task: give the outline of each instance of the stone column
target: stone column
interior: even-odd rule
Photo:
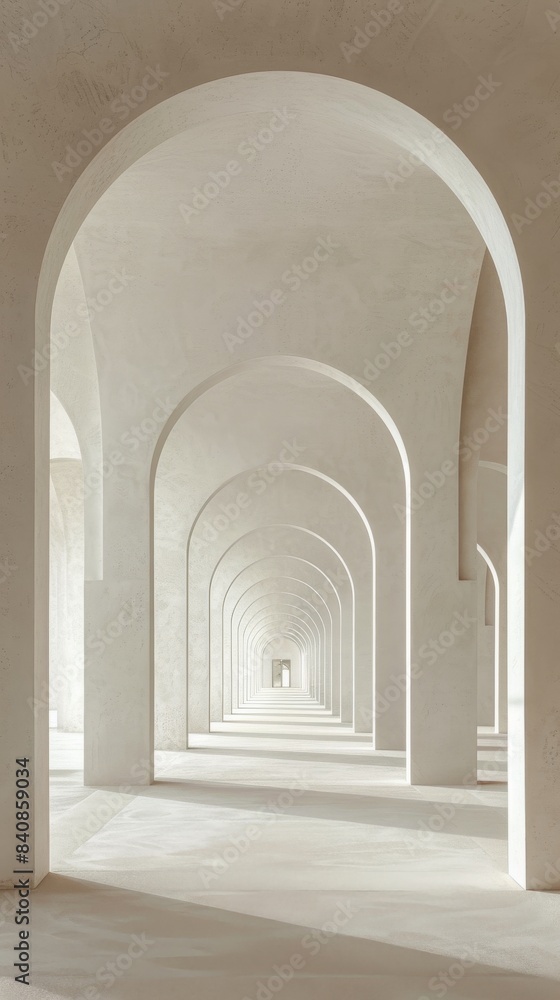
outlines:
[[[458,475],[452,472],[430,475],[432,470],[439,470],[446,459],[454,465],[457,474],[458,461],[451,458],[454,453],[452,440],[448,440],[447,449],[420,459],[421,465],[414,463],[412,477],[413,491],[418,500],[414,502],[411,518],[412,577],[411,582],[411,669],[408,697],[408,743],[407,774],[412,784],[443,785],[460,785],[476,782],[477,754],[477,693],[476,674],[477,652],[477,579],[458,579]],[[476,563],[476,536],[471,541]]]
[[[478,639],[477,646],[477,659],[478,663],[477,678],[477,721],[479,726],[493,727],[495,718],[496,662],[496,633],[494,608],[490,605],[495,604],[495,588],[490,570],[483,556],[478,555],[477,593]]]
[[[148,414],[158,412],[154,398],[141,399],[132,420],[124,407],[120,411],[118,386],[108,385],[105,404],[104,465],[104,575],[103,581],[87,581],[85,588],[85,694],[84,767],[86,784],[129,785],[150,783],[153,775],[153,688],[150,664],[152,613],[150,605],[150,459],[152,450],[163,421],[161,413],[158,420]],[[137,441],[134,449],[129,442]]]
[[[34,291],[42,252],[40,232],[35,232],[34,239],[24,246],[12,240],[5,266],[11,294],[4,296],[0,310],[0,409],[2,428],[0,439],[0,618],[2,625],[0,724],[0,884],[12,886],[16,865],[16,761],[28,757],[30,817],[29,863],[20,867],[33,872],[31,884],[38,884],[48,871],[49,859],[48,794],[48,518],[49,505],[48,394],[48,369],[24,382],[18,375],[18,366],[32,366],[35,349],[44,350],[46,333],[35,343]]]

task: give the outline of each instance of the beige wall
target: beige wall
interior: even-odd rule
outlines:
[[[3,785],[8,786],[13,757],[29,753],[35,757],[37,877],[46,871],[45,759],[46,717],[34,718],[27,701],[44,681],[47,641],[48,383],[44,375],[23,383],[16,366],[30,366],[35,348],[42,350],[49,332],[50,308],[62,262],[82,220],[112,178],[174,131],[173,110],[143,120],[141,129],[125,128],[156,103],[206,82],[241,73],[292,71],[350,79],[402,101],[450,135],[489,185],[510,228],[521,267],[527,310],[527,476],[524,512],[519,471],[519,429],[524,402],[518,351],[510,371],[510,439],[518,450],[509,452],[511,537],[517,540],[517,559],[510,559],[510,689],[514,705],[521,706],[525,684],[525,722],[518,707],[512,712],[511,871],[522,885],[540,877],[556,859],[560,798],[558,780],[558,565],[553,516],[557,506],[556,454],[560,438],[555,393],[558,370],[556,299],[558,206],[555,187],[548,207],[529,209],[535,221],[519,223],[528,198],[547,202],[543,183],[557,179],[556,72],[559,43],[540,0],[505,5],[482,0],[440,5],[412,2],[357,53],[341,49],[370,18],[371,4],[340,6],[335,13],[311,3],[270,6],[248,0],[221,20],[210,3],[144,5],[120,0],[104,9],[105,24],[98,9],[68,6],[8,55],[2,79],[6,107],[5,133],[2,329],[2,469],[5,486],[0,555],[8,568],[0,592],[5,633],[3,743]],[[89,584],[102,592],[93,620],[106,622],[131,595],[138,595],[136,663],[149,687],[149,658],[144,639],[149,588],[149,519],[147,510],[106,547],[106,582]],[[462,375],[470,318],[467,310],[448,366],[454,385],[443,424],[448,440],[430,437],[425,448],[426,422],[410,423],[406,436],[415,473],[422,476],[427,461],[437,461],[458,437]],[[421,564],[433,548],[450,576],[454,530],[432,533],[454,498],[452,492],[413,523],[413,543],[422,523]],[[440,627],[465,588],[458,587],[446,607],[442,587],[450,594],[449,580],[441,580],[413,611],[413,634],[425,639]],[[101,126],[113,140],[96,162],[88,152],[58,180],[52,165],[84,140],[83,132]],[[525,641],[521,627],[519,534],[524,522],[530,547],[544,535],[543,550],[527,560]],[[115,110],[110,106],[120,93],[132,94],[150,68],[163,70],[161,85],[133,107]],[[150,715],[147,706],[119,766],[126,770],[150,745]],[[474,94],[481,76],[495,81],[492,92],[465,120],[454,119],[450,106]],[[38,278],[46,246],[64,201],[83,171],[82,181],[63,212],[45,264],[38,302],[37,332],[34,313]],[[2,869],[11,872],[11,795],[3,801]],[[109,406],[115,388],[103,364],[102,409],[112,433],[119,408]],[[28,6],[16,1],[4,15],[4,34],[19,30]],[[429,686],[424,677],[412,706],[420,726],[429,707]],[[340,118],[332,111],[332,128],[358,114],[353,96],[340,94]],[[425,768],[432,768],[433,750],[423,744],[412,723],[411,739]],[[105,500],[105,513],[131,496],[112,491]],[[514,268],[508,269],[506,253],[500,277],[515,286]],[[183,119],[183,127],[197,125],[196,101]],[[111,317],[116,326],[125,311],[121,298]],[[127,680],[122,677],[116,701],[127,698]],[[99,274],[86,275],[87,288],[95,290]],[[252,99],[245,93],[246,110],[253,111]],[[101,743],[111,744],[110,726]]]

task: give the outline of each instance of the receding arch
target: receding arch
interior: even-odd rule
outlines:
[[[510,544],[515,558],[508,561],[509,586],[508,591],[512,612],[508,617],[511,634],[510,651],[514,658],[512,675],[515,679],[515,690],[511,692],[513,705],[517,706],[512,719],[522,735],[523,708],[523,527],[524,521],[523,498],[523,391],[524,338],[523,319],[523,296],[518,265],[507,225],[496,203],[484,182],[473,166],[448,139],[430,165],[458,196],[479,228],[494,256],[506,300],[511,353],[510,364],[510,399],[517,401],[509,425],[511,461],[509,482]],[[155,124],[159,106],[137,119],[119,133],[87,168],[74,187],[54,229],[62,240],[73,232],[89,199],[93,205],[103,187],[111,183],[111,170],[116,174],[137,158],[142,142],[133,150],[129,147],[130,137],[140,138],[142,133],[135,128],[149,115]],[[426,119],[385,95],[377,95],[376,113],[372,113],[371,127],[390,135],[405,148],[414,149],[419,135],[423,136],[423,124],[430,126]],[[149,140],[157,144],[174,126],[172,108],[164,125],[155,129],[160,138]],[[52,256],[47,262],[50,273],[55,272],[58,247],[48,245]],[[341,93],[350,94],[350,89],[360,86],[336,80]],[[514,762],[518,781],[523,782],[521,753]],[[42,287],[38,299],[39,314],[48,295],[48,279],[45,292]],[[279,76],[305,76],[309,74],[279,74]],[[177,101],[181,94],[163,104]],[[524,823],[517,823],[517,829],[524,829]],[[270,74],[254,74],[262,79]],[[410,647],[406,662],[410,665]],[[110,146],[110,157],[104,155]],[[407,621],[407,637],[411,630]],[[353,112],[360,119],[360,110]]]
[[[406,453],[404,443],[394,421],[386,409],[369,390],[356,380],[338,369],[315,360],[291,355],[272,355],[238,363],[219,370],[188,392],[170,416],[159,437],[152,458],[150,499],[151,505],[150,525],[152,553],[152,568],[154,562],[155,538],[154,523],[158,466],[168,440],[181,418],[195,402],[214,388],[233,381],[237,376],[247,374],[258,376],[259,372],[283,370],[302,370],[317,373],[349,390],[353,397],[361,399],[376,416],[382,416],[381,424],[387,433],[387,448],[396,447],[395,434],[401,446],[395,448],[395,468],[403,478],[403,490],[405,503],[407,498],[406,483],[410,481],[408,463],[403,467],[401,455]],[[373,533],[365,514],[348,489],[320,470],[309,471],[309,467],[298,463],[281,463],[284,467],[315,476],[322,481],[332,486],[351,503],[367,533],[369,544],[374,550]],[[234,482],[237,476],[245,474],[243,468],[214,488],[197,514],[189,530],[189,545],[196,525],[200,523],[201,513],[226,484]],[[155,682],[155,636],[152,632],[151,648],[152,652],[152,686]],[[155,594],[152,589],[151,599],[155,606]],[[402,594],[406,594],[405,586]]]
[[[494,727],[496,732],[500,732],[499,717],[500,679],[500,589],[499,576],[493,562],[483,547],[477,542],[477,550],[484,560],[491,575],[494,586],[494,633],[495,637],[494,648]]]
[[[258,603],[268,599],[271,590],[251,600],[251,592],[273,583],[279,588],[273,592],[285,597],[295,598],[314,613],[322,624],[322,632],[324,642],[330,636],[329,659],[331,674],[333,667],[333,659],[338,665],[339,682],[337,688],[333,688],[333,682],[331,677],[330,703],[334,702],[338,713],[340,708],[340,693],[341,679],[340,664],[342,653],[342,639],[340,621],[335,621],[324,595],[314,588],[310,582],[299,578],[284,576],[275,576],[262,579],[250,585],[240,596],[238,603],[245,597],[251,602],[245,607],[241,620]],[[294,585],[298,586],[307,594],[314,596],[315,604],[295,591]],[[340,601],[333,584],[332,593],[337,600],[340,612]],[[333,650],[336,636],[338,636],[335,657]]]

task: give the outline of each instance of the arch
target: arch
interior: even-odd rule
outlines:
[[[201,382],[186,394],[170,415],[159,436],[153,452],[150,476],[150,514],[151,574],[153,578],[155,559],[155,530],[156,496],[158,469],[167,442],[181,418],[195,402],[216,387],[233,381],[239,375],[286,369],[305,370],[319,374],[349,390],[354,397],[364,401],[371,411],[381,419],[381,424],[387,433],[387,440],[395,450],[395,467],[402,471],[404,499],[407,506],[407,520],[405,535],[410,541],[410,473],[404,440],[392,417],[380,401],[364,386],[349,375],[332,366],[313,359],[290,355],[270,355],[247,361],[242,361],[221,369]],[[345,487],[323,472],[298,463],[280,463],[285,468],[311,475],[332,486],[352,505],[365,529],[372,549],[372,572],[373,590],[372,601],[376,601],[375,582],[375,547],[372,530],[363,509]],[[188,533],[188,543],[189,549],[195,531],[207,506],[227,486],[246,471],[242,469],[214,488],[194,518]],[[151,678],[152,692],[156,683],[155,666],[155,650],[156,638],[155,627],[152,623],[151,648]],[[410,641],[408,623],[410,619],[408,608],[410,601],[408,595],[410,587],[405,580],[405,627],[408,645]],[[362,723],[368,733],[371,729],[372,715],[370,711],[368,719],[365,714]],[[151,599],[153,620],[155,608],[155,592],[152,585]],[[372,620],[370,641],[374,644],[374,620]],[[410,570],[405,566],[405,577],[409,580]]]
[[[375,553],[375,544],[372,530],[363,510],[352,495],[336,480],[319,470],[296,463],[278,462],[283,470],[299,471],[316,477],[331,485],[347,499],[356,510],[364,525],[369,537],[373,553]],[[210,494],[194,520],[187,541],[187,552],[193,534],[200,519],[211,502],[223,489],[242,476],[258,471],[259,466],[253,466],[242,470],[226,480]]]
[[[496,732],[500,732],[499,719],[499,702],[500,692],[499,688],[500,676],[500,590],[499,577],[493,562],[490,558],[488,554],[478,542],[477,549],[484,560],[491,575],[494,586],[494,635],[495,637],[494,648],[494,727]]]
[[[514,682],[510,690],[512,721],[519,736],[519,750],[512,762],[512,774],[517,784],[517,829],[525,829],[518,816],[524,816],[523,747],[524,607],[524,392],[524,312],[523,291],[519,266],[508,227],[496,201],[475,167],[448,138],[443,141],[430,160],[430,166],[458,197],[479,229],[494,259],[504,294],[510,340],[509,397],[512,402],[508,433],[509,469],[508,484],[509,540],[512,556],[508,561],[508,597],[511,611],[508,616],[509,646],[512,663],[511,676]],[[148,148],[152,148],[185,125],[187,118],[182,101],[185,95],[176,95],[132,122],[113,138],[89,165],[73,187],[53,228],[42,267],[37,298],[37,329],[42,343],[45,316],[50,312],[53,275],[59,272],[61,248],[67,248],[81,220],[113,179]],[[403,148],[413,152],[419,143],[432,129],[431,123],[416,112],[390,97],[357,84],[317,74],[315,79],[328,81],[337,93],[357,102],[352,111],[344,109],[349,119],[362,120],[358,96],[371,98],[371,129],[390,138]],[[257,85],[264,78],[307,78],[308,74],[249,74]],[[410,588],[407,584],[407,673],[410,669]],[[410,516],[407,520],[407,580],[410,580]],[[519,844],[512,868],[521,870],[525,861]],[[150,139],[141,131],[146,125],[154,127]],[[403,444],[402,460],[406,480],[407,462]],[[223,80],[201,86],[215,89]],[[37,411],[41,412],[43,402],[38,395]],[[406,481],[407,501],[410,495],[410,482]],[[190,95],[203,88],[193,88]]]
[[[244,592],[242,597],[246,597],[257,588],[259,588],[273,580],[275,584],[285,587],[291,587],[291,590],[282,589],[277,592],[283,596],[291,596],[295,597],[315,613],[322,625],[322,631],[325,639],[327,634],[327,624],[331,639],[329,650],[329,657],[331,672],[333,665],[333,636],[338,633],[338,642],[336,648],[338,664],[338,671],[340,676],[340,662],[342,651],[342,635],[339,621],[337,630],[333,616],[323,594],[318,591],[308,582],[293,577],[283,576],[277,576],[257,581],[250,585]],[[341,678],[339,675],[338,690],[334,688],[331,679],[330,692],[330,703],[334,701],[337,707],[337,713],[340,714]],[[310,591],[318,599],[316,606],[300,594],[296,594],[294,590],[294,584],[299,585],[305,593]],[[256,603],[267,599],[268,594],[265,593],[254,599],[245,609],[243,615],[247,614]],[[337,601],[340,610],[340,600],[335,587],[332,584],[332,592]],[[324,613],[328,618],[327,623],[323,617]],[[322,603],[323,609],[319,610]]]
[[[48,691],[50,707],[56,710],[56,729],[65,732],[82,732],[84,713],[84,624],[85,534],[84,470],[80,440],[71,416],[55,392],[50,391],[52,432],[50,443],[50,519],[49,574],[50,578],[49,601],[49,661],[50,679]]]
[[[90,581],[101,580],[103,576],[103,498],[105,469],[103,455],[103,435],[99,381],[89,309],[86,304],[84,280],[76,252],[73,245],[66,256],[56,287],[52,311],[50,364],[51,388],[66,410],[74,426],[78,440],[83,464],[84,489],[85,551],[85,580]]]
[[[259,647],[263,631],[269,636],[278,636],[284,634],[284,626],[291,622],[294,630],[306,635],[307,639],[312,638],[315,644],[316,638],[315,634],[316,624],[311,618],[314,629],[305,619],[311,617],[297,605],[285,603],[271,604],[268,609],[262,609],[262,613],[256,611],[254,616],[246,625],[243,630],[243,639],[238,636],[238,645],[244,644],[247,654],[250,647]],[[262,664],[257,663],[254,668],[258,671]],[[245,636],[249,629],[249,636]],[[254,620],[258,615],[258,621]]]
[[[332,589],[338,605],[338,615],[340,623],[340,656],[342,653],[343,643],[342,636],[343,632],[342,625],[343,620],[342,605],[339,593],[327,573],[314,563],[306,559],[289,554],[284,554],[281,559],[291,562],[299,563],[310,567],[320,575]],[[350,586],[350,595],[351,599],[350,608],[351,618],[348,632],[349,636],[350,654],[352,673],[352,695],[355,688],[355,639],[354,624],[355,612],[353,583],[347,568],[345,566]],[[266,562],[270,557],[265,556],[256,560],[249,566],[245,566],[231,581],[224,594],[222,605],[222,629],[223,627],[223,610],[229,593],[238,579],[250,569],[262,562]],[[342,673],[342,664],[340,674],[340,694],[341,702],[343,696]],[[319,539],[337,555],[341,563],[345,565],[341,558],[332,547],[323,540]],[[299,528],[301,532],[314,537],[314,532]],[[256,534],[261,529],[255,529],[247,534]]]

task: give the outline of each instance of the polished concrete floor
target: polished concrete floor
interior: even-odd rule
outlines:
[[[460,790],[405,786],[403,753],[373,751],[364,742],[332,747],[327,741],[221,734],[206,739],[207,746],[184,753],[157,754],[157,784],[147,788],[83,789],[80,770],[81,742],[78,736],[53,734],[52,873],[33,895],[33,988],[25,988],[27,997],[132,1000],[268,1000],[279,993],[288,1000],[427,1000],[447,996],[462,1000],[560,1000],[560,894],[522,892],[506,874],[506,755],[502,738],[480,733],[479,786]],[[24,995],[4,965],[0,997]],[[2,944],[13,948],[14,919],[3,917]]]

